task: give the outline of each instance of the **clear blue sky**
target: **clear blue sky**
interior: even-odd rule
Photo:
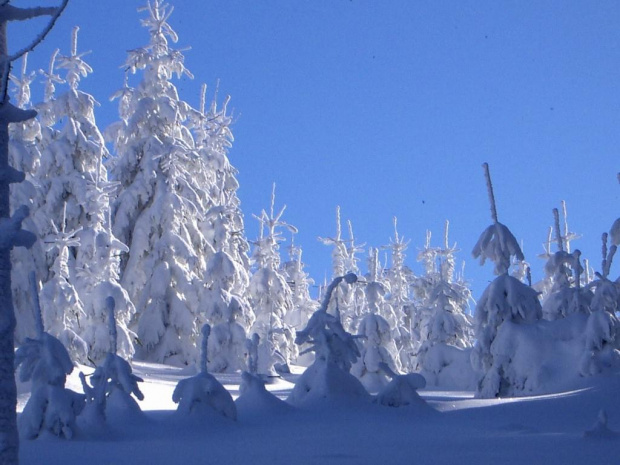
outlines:
[[[320,282],[330,268],[330,250],[316,238],[335,234],[335,207],[341,205],[343,218],[352,220],[357,240],[372,246],[386,245],[393,232],[392,217],[398,216],[400,233],[412,240],[407,261],[414,270],[420,270],[414,259],[428,229],[434,231],[434,245],[440,245],[444,220],[451,221],[451,240],[457,242],[477,299],[492,275],[491,266],[479,267],[469,254],[481,231],[491,223],[481,163],[488,161],[493,176],[499,217],[521,241],[536,278],[541,276],[543,262],[537,258],[552,221],[552,208],[567,200],[570,229],[585,236],[572,244],[600,268],[600,236],[620,214],[620,187],[615,177],[620,168],[620,3],[613,1],[535,1],[289,0],[169,0],[176,8],[169,22],[179,35],[178,48],[185,48],[186,64],[196,78],[176,81],[182,99],[198,106],[200,84],[207,82],[212,93],[219,78],[221,95],[230,94],[237,119],[233,129],[236,140],[229,157],[239,171],[240,192],[249,240],[257,236],[257,223],[250,215],[268,207],[272,182],[277,182],[277,206],[287,204],[286,220],[300,228],[297,238],[312,276]],[[106,98],[122,85],[125,51],[148,43],[148,35],[136,10],[145,0],[70,0],[69,7],[44,44],[31,56],[31,67],[46,67],[53,48],[69,52],[71,27],[80,25],[79,49],[93,51],[86,59],[96,71],[81,85],[102,103],[97,116],[102,129],[116,118],[118,108]],[[27,34],[22,25],[12,27],[15,48]],[[44,0],[13,4],[55,4]]]

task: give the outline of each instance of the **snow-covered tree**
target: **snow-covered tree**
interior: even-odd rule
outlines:
[[[322,243],[333,247],[332,254],[332,268],[333,274],[332,279],[350,273],[359,274],[357,254],[363,250],[361,245],[355,244],[351,222],[348,223],[350,236],[348,240],[342,238],[342,229],[341,222],[340,207],[338,206],[336,210],[336,237],[318,238]],[[336,290],[336,294],[331,304],[329,311],[333,313],[337,310],[344,327],[348,330],[356,330],[352,326],[359,315],[363,305],[363,291],[355,286],[348,286],[343,284]]]
[[[390,292],[386,299],[398,320],[393,325],[394,330],[393,337],[397,347],[400,364],[403,370],[410,372],[414,370],[413,361],[414,350],[412,332],[412,318],[415,314],[415,306],[411,298],[411,286],[414,281],[414,275],[410,268],[405,265],[405,253],[408,248],[410,241],[405,241],[404,237],[398,233],[397,220],[395,216],[393,220],[394,228],[394,237],[390,239],[390,244],[383,247],[391,252],[391,266],[385,273],[385,279],[389,286]]]
[[[280,268],[279,242],[283,241],[280,229],[287,229],[293,232],[298,232],[295,228],[282,220],[286,205],[277,214],[274,209],[275,199],[275,185],[274,183],[271,199],[271,206],[269,215],[264,209],[257,218],[261,225],[259,238],[255,243],[253,259],[255,269],[250,281],[250,301],[256,316],[252,331],[260,336],[262,343],[259,349],[259,373],[266,375],[275,375],[275,370],[281,370],[288,371],[288,364],[297,356],[293,330],[285,321],[285,317],[293,308],[292,292]]]
[[[15,354],[15,364],[19,371],[19,377],[22,382],[32,381],[31,395],[19,419],[19,429],[21,437],[29,439],[37,438],[45,431],[57,436],[71,439],[75,433],[76,427],[76,417],[82,410],[84,406],[84,396],[73,391],[65,388],[66,376],[73,371],[73,364],[65,347],[58,339],[45,332],[39,304],[38,291],[33,271],[30,276],[32,297],[37,336],[33,339],[28,338],[17,350]]]
[[[587,376],[609,371],[620,366],[620,322],[616,315],[620,308],[620,283],[609,279],[609,273],[617,248],[614,243],[607,250],[608,234],[604,233],[602,237],[603,246],[602,251],[603,258],[601,272],[596,274],[596,279],[588,285],[588,289],[593,289],[593,296],[591,300],[591,312],[586,323],[585,334],[585,350],[581,362],[581,373]]]
[[[22,222],[28,215],[28,206],[17,207],[11,216],[9,184],[22,182],[25,178],[25,174],[9,165],[9,124],[20,123],[36,117],[36,112],[32,110],[22,110],[11,104],[7,93],[11,64],[42,41],[66,6],[67,0],[63,1],[59,7],[42,7],[24,8],[14,7],[8,0],[0,3],[0,59],[2,63],[0,73],[0,174],[0,251],[0,272],[2,276],[0,283],[0,434],[2,440],[0,446],[0,463],[11,465],[18,463],[18,436],[16,422],[16,403],[17,399],[14,372],[14,334],[16,323],[12,298],[11,277],[11,248],[18,246],[31,247],[37,236],[21,229]],[[9,55],[7,25],[13,21],[26,20],[41,16],[51,16],[50,22],[41,33],[21,50]]]
[[[485,173],[493,223],[482,234],[472,252],[475,259],[479,257],[482,264],[487,258],[495,262],[495,274],[499,276],[489,285],[477,303],[474,318],[474,328],[477,342],[472,353],[472,363],[474,368],[480,375],[476,395],[483,397],[493,397],[503,395],[510,392],[511,382],[507,377],[509,371],[510,357],[505,356],[507,351],[500,341],[498,344],[495,340],[501,325],[509,322],[522,323],[533,323],[543,316],[537,292],[508,274],[512,257],[522,261],[524,258],[518,243],[509,229],[498,221],[492,185],[487,163],[483,166]]]
[[[52,223],[54,234],[44,238],[49,250],[55,249],[57,254],[50,271],[49,278],[43,285],[41,291],[41,304],[43,320],[50,333],[59,339],[67,348],[73,358],[85,363],[88,358],[88,345],[80,335],[85,316],[83,304],[72,281],[69,264],[71,255],[70,248],[77,248],[80,244],[79,238],[76,237],[79,232],[74,230],[66,231],[64,226],[66,213],[63,205],[63,212],[60,223],[60,228]]]
[[[435,265],[431,270],[429,265],[423,278],[426,283],[426,296],[418,307],[417,336],[416,367],[425,377],[430,385],[445,384],[459,384],[463,387],[467,387],[471,372],[469,360],[469,351],[463,351],[472,347],[473,341],[472,319],[468,313],[471,293],[463,279],[455,277],[455,255],[457,251],[456,245],[450,246],[448,239],[448,224],[446,220],[443,248],[432,249]],[[424,255],[429,255],[430,246],[427,242]]]
[[[201,329],[202,337],[200,367],[200,372],[193,377],[181,380],[175,388],[172,398],[174,402],[178,404],[177,412],[183,415],[195,415],[204,416],[215,412],[216,413],[235,420],[237,416],[236,406],[231,396],[228,392],[216,378],[208,372],[207,366],[208,352],[208,341],[211,330],[210,325],[206,324]]]
[[[351,273],[346,275],[335,278],[326,290],[324,298],[320,308],[313,314],[304,330],[297,332],[296,343],[300,345],[306,343],[312,344],[310,350],[315,353],[315,361],[302,375],[297,381],[288,399],[293,405],[305,405],[338,399],[368,399],[369,395],[359,380],[348,372],[356,361],[361,356],[354,337],[344,329],[338,315],[333,315],[327,312],[333,293],[342,282],[351,285],[357,281],[357,276]]]
[[[14,123],[9,126],[9,159],[11,166],[25,173],[25,181],[10,185],[11,201],[12,208],[16,208],[22,205],[27,205],[30,210],[30,216],[23,221],[25,229],[37,235],[37,228],[31,214],[39,207],[38,183],[34,175],[37,171],[40,163],[41,126],[38,118],[32,118],[20,123]],[[34,323],[34,317],[32,311],[31,293],[29,288],[28,275],[32,270],[36,270],[36,274],[47,280],[48,270],[41,241],[37,241],[31,249],[21,248],[14,248],[11,253],[13,265],[11,278],[16,319],[16,330],[15,337],[18,344],[27,338],[35,336]],[[22,61],[21,75],[10,75],[12,83],[17,107],[23,110],[32,109],[30,86],[35,76],[35,72],[27,73],[27,60],[28,54],[24,54]]]
[[[545,279],[537,287],[542,293],[542,310],[544,318],[548,320],[555,320],[577,312],[589,314],[593,294],[588,288],[582,285],[582,274],[584,270],[581,264],[581,253],[578,249],[571,253],[570,248],[570,241],[579,236],[569,232],[566,219],[566,207],[563,201],[564,219],[564,233],[560,228],[559,213],[557,209],[553,210],[555,224],[557,251],[551,255],[550,248],[546,250],[547,263],[545,265]]]
[[[179,99],[176,88],[171,81],[173,74],[192,76],[184,65],[184,55],[169,46],[169,41],[177,42],[178,37],[167,21],[173,9],[159,0],[153,0],[140,10],[147,13],[141,24],[148,29],[150,40],[146,46],[130,50],[125,65],[130,73],[141,73],[142,78],[136,88],[125,87],[113,96],[120,99],[119,110],[121,120],[110,127],[107,133],[114,145],[117,156],[110,160],[111,176],[122,184],[112,211],[112,231],[117,238],[129,247],[129,252],[121,261],[121,282],[135,305],[138,316],[136,331],[141,344],[139,356],[150,360],[178,364],[192,363],[197,359],[196,343],[199,336],[201,304],[201,285],[207,260],[214,251],[204,236],[199,221],[204,212],[196,202],[196,192],[202,187],[195,183],[202,177],[195,174],[197,154],[195,143],[185,123],[191,111],[189,105]]]
[[[311,297],[310,292],[310,287],[315,283],[305,270],[305,266],[302,260],[302,248],[294,243],[294,234],[292,234],[290,244],[288,248],[289,252],[289,260],[282,264],[281,270],[287,282],[291,288],[292,298],[292,308],[284,317],[284,321],[293,329],[301,329],[306,325],[310,317],[318,307],[318,302]]]

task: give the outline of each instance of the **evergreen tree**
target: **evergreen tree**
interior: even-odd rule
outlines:
[[[9,159],[11,166],[25,173],[25,179],[22,183],[18,183],[10,185],[11,204],[13,209],[26,204],[30,211],[30,216],[24,220],[24,227],[38,236],[38,229],[32,216],[39,206],[41,201],[36,177],[41,157],[40,148],[42,135],[39,118],[33,118],[20,123],[14,123],[9,126]],[[13,299],[15,307],[16,323],[15,339],[19,343],[23,342],[26,338],[35,336],[35,325],[28,279],[28,275],[32,270],[36,270],[36,274],[46,280],[49,272],[45,259],[45,254],[42,241],[37,241],[31,249],[21,248],[13,249],[11,253],[13,266],[11,275]],[[32,109],[30,86],[35,76],[35,72],[27,73],[27,60],[28,54],[24,54],[22,61],[21,74],[9,76],[14,85],[13,89],[17,107],[23,110]]]
[[[477,303],[474,318],[474,328],[477,342],[472,353],[472,363],[474,368],[480,375],[476,395],[483,397],[493,397],[503,395],[510,391],[510,381],[507,377],[508,366],[511,362],[501,355],[503,347],[493,343],[501,325],[508,322],[529,323],[539,320],[543,315],[536,291],[508,274],[512,256],[519,260],[525,259],[516,240],[507,227],[498,222],[494,196],[488,166],[486,162],[483,166],[485,173],[493,223],[482,234],[472,252],[475,259],[479,257],[482,264],[487,258],[495,262],[495,274],[499,276],[489,285]]]
[[[275,183],[272,192],[270,214],[263,210],[258,218],[261,225],[259,238],[255,243],[253,257],[255,269],[250,282],[250,301],[256,315],[256,320],[252,328],[252,333],[258,334],[262,343],[259,347],[259,374],[274,375],[274,369],[288,371],[288,366],[292,359],[296,358],[293,329],[285,322],[285,317],[293,308],[292,292],[280,268],[279,244],[283,239],[280,231],[283,227],[293,232],[298,232],[295,228],[282,220],[286,205],[277,214],[274,209],[275,199]]]
[[[130,249],[121,261],[121,282],[136,306],[137,318],[136,331],[141,345],[138,355],[149,360],[177,364],[193,363],[197,359],[196,343],[199,337],[202,285],[208,257],[214,252],[204,236],[198,222],[203,213],[196,202],[197,178],[194,173],[197,155],[193,138],[185,123],[191,110],[187,104],[179,99],[176,88],[171,81],[173,74],[192,76],[184,65],[184,55],[169,46],[169,41],[177,42],[178,37],[167,21],[172,9],[158,0],[152,0],[142,10],[148,14],[141,24],[148,29],[150,37],[149,45],[129,51],[125,66],[132,73],[141,72],[142,78],[136,88],[125,87],[114,95],[121,100],[119,107],[121,120],[109,128],[108,134],[114,144],[117,156],[110,161],[112,178],[121,182],[121,189],[112,210],[112,233]]]
[[[413,363],[414,343],[412,331],[412,320],[415,315],[415,306],[412,300],[410,291],[414,278],[413,272],[405,264],[405,253],[408,248],[410,241],[406,241],[398,232],[396,216],[393,220],[394,228],[394,236],[384,248],[390,251],[392,265],[385,273],[385,278],[389,286],[390,292],[386,299],[387,303],[391,306],[397,319],[394,329],[393,337],[398,351],[398,358],[402,369],[411,373],[414,369]]]

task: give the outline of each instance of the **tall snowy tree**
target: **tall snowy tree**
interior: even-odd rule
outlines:
[[[73,30],[70,55],[53,55],[47,77],[67,84],[69,89],[55,97],[50,84],[46,93],[46,101],[41,107],[47,123],[42,161],[36,175],[45,199],[35,213],[39,234],[49,234],[49,227],[72,232],[76,239],[72,244],[50,249],[48,257],[54,259],[54,276],[42,276],[44,287],[42,306],[46,315],[50,313],[55,315],[54,321],[65,321],[87,346],[89,359],[98,361],[105,357],[109,348],[109,335],[105,328],[106,310],[103,305],[106,297],[113,296],[117,304],[117,323],[120,336],[119,353],[126,358],[133,354],[133,344],[127,326],[135,310],[128,296],[118,282],[118,255],[127,249],[111,234],[109,198],[116,188],[116,183],[107,182],[107,171],[102,161],[109,156],[101,133],[96,124],[94,109],[97,103],[91,95],[79,90],[80,80],[92,73],[92,68],[82,59],[86,53],[77,53],[77,27]],[[66,295],[70,287],[76,291],[84,310],[73,314],[73,322],[68,321],[72,305],[62,306],[66,299],[54,300],[54,295]],[[58,274],[58,262],[63,262],[63,277]],[[64,71],[64,79],[57,75],[55,68]],[[58,234],[52,230],[52,243]],[[61,332],[52,333],[62,338]]]
[[[121,190],[113,206],[112,230],[115,236],[129,247],[129,253],[121,260],[121,283],[135,304],[138,317],[135,328],[141,345],[138,355],[149,360],[179,364],[194,363],[197,358],[196,344],[199,337],[202,285],[207,259],[214,251],[203,235],[199,222],[204,213],[196,202],[195,192],[201,188],[194,183],[201,176],[194,176],[195,161],[199,156],[192,136],[185,123],[191,111],[189,105],[179,99],[176,88],[171,81],[173,74],[192,76],[184,65],[184,55],[169,46],[169,41],[177,42],[178,37],[167,21],[173,9],[158,0],[153,0],[139,10],[147,13],[141,24],[148,29],[150,40],[146,46],[129,51],[125,66],[130,73],[141,73],[142,78],[136,88],[125,87],[114,96],[120,98],[120,121],[111,126],[107,134],[113,141],[117,156],[110,161],[112,178],[121,182]]]
[[[410,241],[405,241],[404,237],[398,233],[397,218],[393,217],[394,237],[390,240],[390,244],[382,248],[390,250],[391,266],[385,273],[385,278],[390,287],[390,292],[386,300],[392,308],[397,319],[397,323],[394,327],[394,338],[398,351],[400,364],[403,370],[413,372],[413,348],[412,319],[415,314],[415,306],[411,297],[411,286],[414,281],[414,275],[410,268],[405,265],[405,253],[408,248]]]
[[[0,463],[11,465],[18,463],[18,437],[16,423],[16,405],[17,397],[14,373],[14,334],[16,322],[12,298],[11,279],[11,248],[18,246],[30,247],[36,239],[35,235],[21,229],[22,222],[28,215],[28,206],[19,207],[11,216],[10,201],[10,184],[21,182],[25,179],[24,173],[9,166],[9,124],[20,123],[36,117],[36,112],[32,110],[22,110],[11,104],[7,93],[11,64],[40,43],[50,30],[66,6],[67,0],[58,7],[17,8],[7,0],[0,4],[0,192],[0,272],[2,276],[0,285]],[[9,54],[7,27],[10,22],[30,19],[41,16],[50,16],[51,20],[42,32],[23,49],[13,54]]]
[[[418,306],[416,326],[418,339],[416,343],[416,367],[425,377],[430,385],[436,385],[448,381],[444,379],[449,372],[460,372],[450,377],[462,378],[461,373],[465,372],[465,377],[470,373],[469,352],[462,351],[471,347],[473,342],[472,318],[468,314],[471,293],[462,277],[455,276],[455,264],[456,245],[450,246],[448,239],[448,222],[446,222],[443,247],[431,249],[428,242],[421,256],[432,256],[435,262],[433,267],[429,262],[424,278],[426,296]],[[460,384],[461,379],[450,379],[452,383]]]
[[[257,218],[261,224],[260,238],[255,243],[253,257],[255,269],[250,282],[250,301],[256,315],[256,320],[252,328],[252,333],[258,334],[261,340],[259,348],[259,374],[274,375],[273,370],[283,369],[288,371],[288,366],[292,359],[296,358],[296,348],[294,344],[294,334],[292,329],[285,321],[285,317],[293,308],[292,292],[280,268],[280,262],[279,243],[284,240],[281,233],[281,229],[287,229],[293,232],[298,232],[295,228],[282,220],[286,205],[277,214],[275,210],[275,185],[274,183],[271,199],[271,205],[269,214],[264,209]]]
[[[477,341],[472,354],[472,363],[474,368],[480,375],[476,395],[483,397],[493,397],[503,395],[510,391],[510,380],[506,378],[510,360],[503,356],[503,346],[494,342],[501,325],[509,322],[522,323],[532,323],[542,318],[542,311],[537,292],[508,274],[512,258],[523,260],[523,254],[516,239],[506,226],[498,222],[495,200],[488,164],[483,164],[491,209],[493,224],[483,232],[473,250],[472,255],[483,263],[488,258],[495,263],[495,274],[499,276],[489,285],[477,303],[474,318],[474,328]]]
[[[26,179],[21,183],[17,183],[10,186],[12,209],[17,208],[22,205],[28,205],[30,212],[30,216],[24,220],[24,227],[38,236],[38,229],[32,216],[40,204],[40,197],[38,193],[38,182],[35,176],[40,164],[41,153],[40,148],[42,135],[41,130],[41,125],[38,118],[33,118],[23,122],[11,124],[9,128],[10,141],[9,146],[9,159],[11,166],[25,173]],[[42,241],[37,241],[31,249],[21,248],[13,249],[11,253],[13,265],[11,278],[16,318],[16,340],[19,344],[27,337],[34,337],[34,322],[32,310],[31,293],[29,287],[28,275],[32,270],[36,270],[36,275],[46,280],[49,270],[45,258],[45,253]],[[17,107],[23,110],[32,109],[30,86],[36,74],[27,72],[27,53],[22,58],[21,75],[11,75]]]

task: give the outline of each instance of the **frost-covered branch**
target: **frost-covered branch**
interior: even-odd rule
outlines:
[[[47,35],[51,30],[62,13],[68,4],[68,0],[63,0],[60,6],[56,7],[15,8],[7,3],[0,7],[0,23],[4,23],[15,20],[25,20],[48,15],[52,16],[43,30],[26,46],[14,53],[0,58],[0,65],[2,68],[2,78],[0,84],[0,93],[4,103],[6,96],[10,67],[10,63],[18,59],[35,48],[38,44],[42,42]]]

